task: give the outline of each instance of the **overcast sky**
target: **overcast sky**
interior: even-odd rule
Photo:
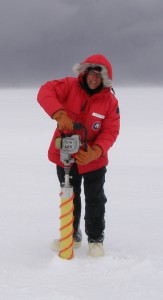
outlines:
[[[131,85],[135,84],[150,85],[163,85],[163,0],[49,0],[0,0],[0,86],[4,87],[39,86],[43,83],[49,80],[66,76],[73,76],[72,66],[89,56],[95,53],[102,53],[109,59],[113,67],[113,81],[114,85]]]

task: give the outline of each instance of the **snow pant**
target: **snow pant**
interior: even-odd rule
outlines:
[[[70,171],[70,176],[73,176],[70,179],[70,184],[72,185],[75,196],[74,197],[74,231],[77,231],[80,225],[81,209],[81,190],[82,178],[83,180],[85,199],[85,231],[88,237],[88,242],[103,242],[104,238],[105,220],[105,204],[107,200],[104,191],[105,175],[106,171],[106,167],[101,168],[97,170],[89,172],[83,174],[79,174],[76,163],[74,163]],[[64,181],[64,177],[65,173],[63,168],[57,165],[57,172],[58,178],[61,186]]]

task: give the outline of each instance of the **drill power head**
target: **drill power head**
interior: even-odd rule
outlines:
[[[74,162],[74,157],[73,159],[72,154],[74,154],[78,152],[80,148],[81,144],[80,135],[74,134],[76,135],[61,137],[56,138],[55,144],[56,148],[60,149],[60,159],[63,164],[69,164]]]

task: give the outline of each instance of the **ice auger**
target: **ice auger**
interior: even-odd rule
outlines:
[[[74,233],[73,224],[74,219],[73,214],[74,207],[73,202],[74,197],[73,188],[70,183],[70,167],[73,162],[74,164],[74,158],[72,155],[78,152],[82,143],[81,142],[81,135],[78,134],[68,135],[61,133],[61,136],[57,138],[55,142],[56,148],[60,149],[60,159],[64,166],[65,175],[65,179],[61,186],[61,190],[60,195],[61,199],[60,208],[60,235],[59,246],[60,244],[59,256],[64,259],[70,259],[74,256],[73,247],[73,231]],[[74,130],[81,131],[79,130],[84,130],[84,150],[87,151],[87,128],[79,123],[74,123]]]

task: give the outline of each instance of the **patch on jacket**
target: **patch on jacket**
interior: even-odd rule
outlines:
[[[93,122],[92,129],[95,131],[99,130],[100,126],[101,128],[101,123],[98,121],[97,120],[94,124]]]
[[[119,114],[120,114],[120,111],[118,106],[116,109],[116,113]]]
[[[104,119],[105,117],[105,116],[95,112],[93,112],[92,115],[101,119]]]

